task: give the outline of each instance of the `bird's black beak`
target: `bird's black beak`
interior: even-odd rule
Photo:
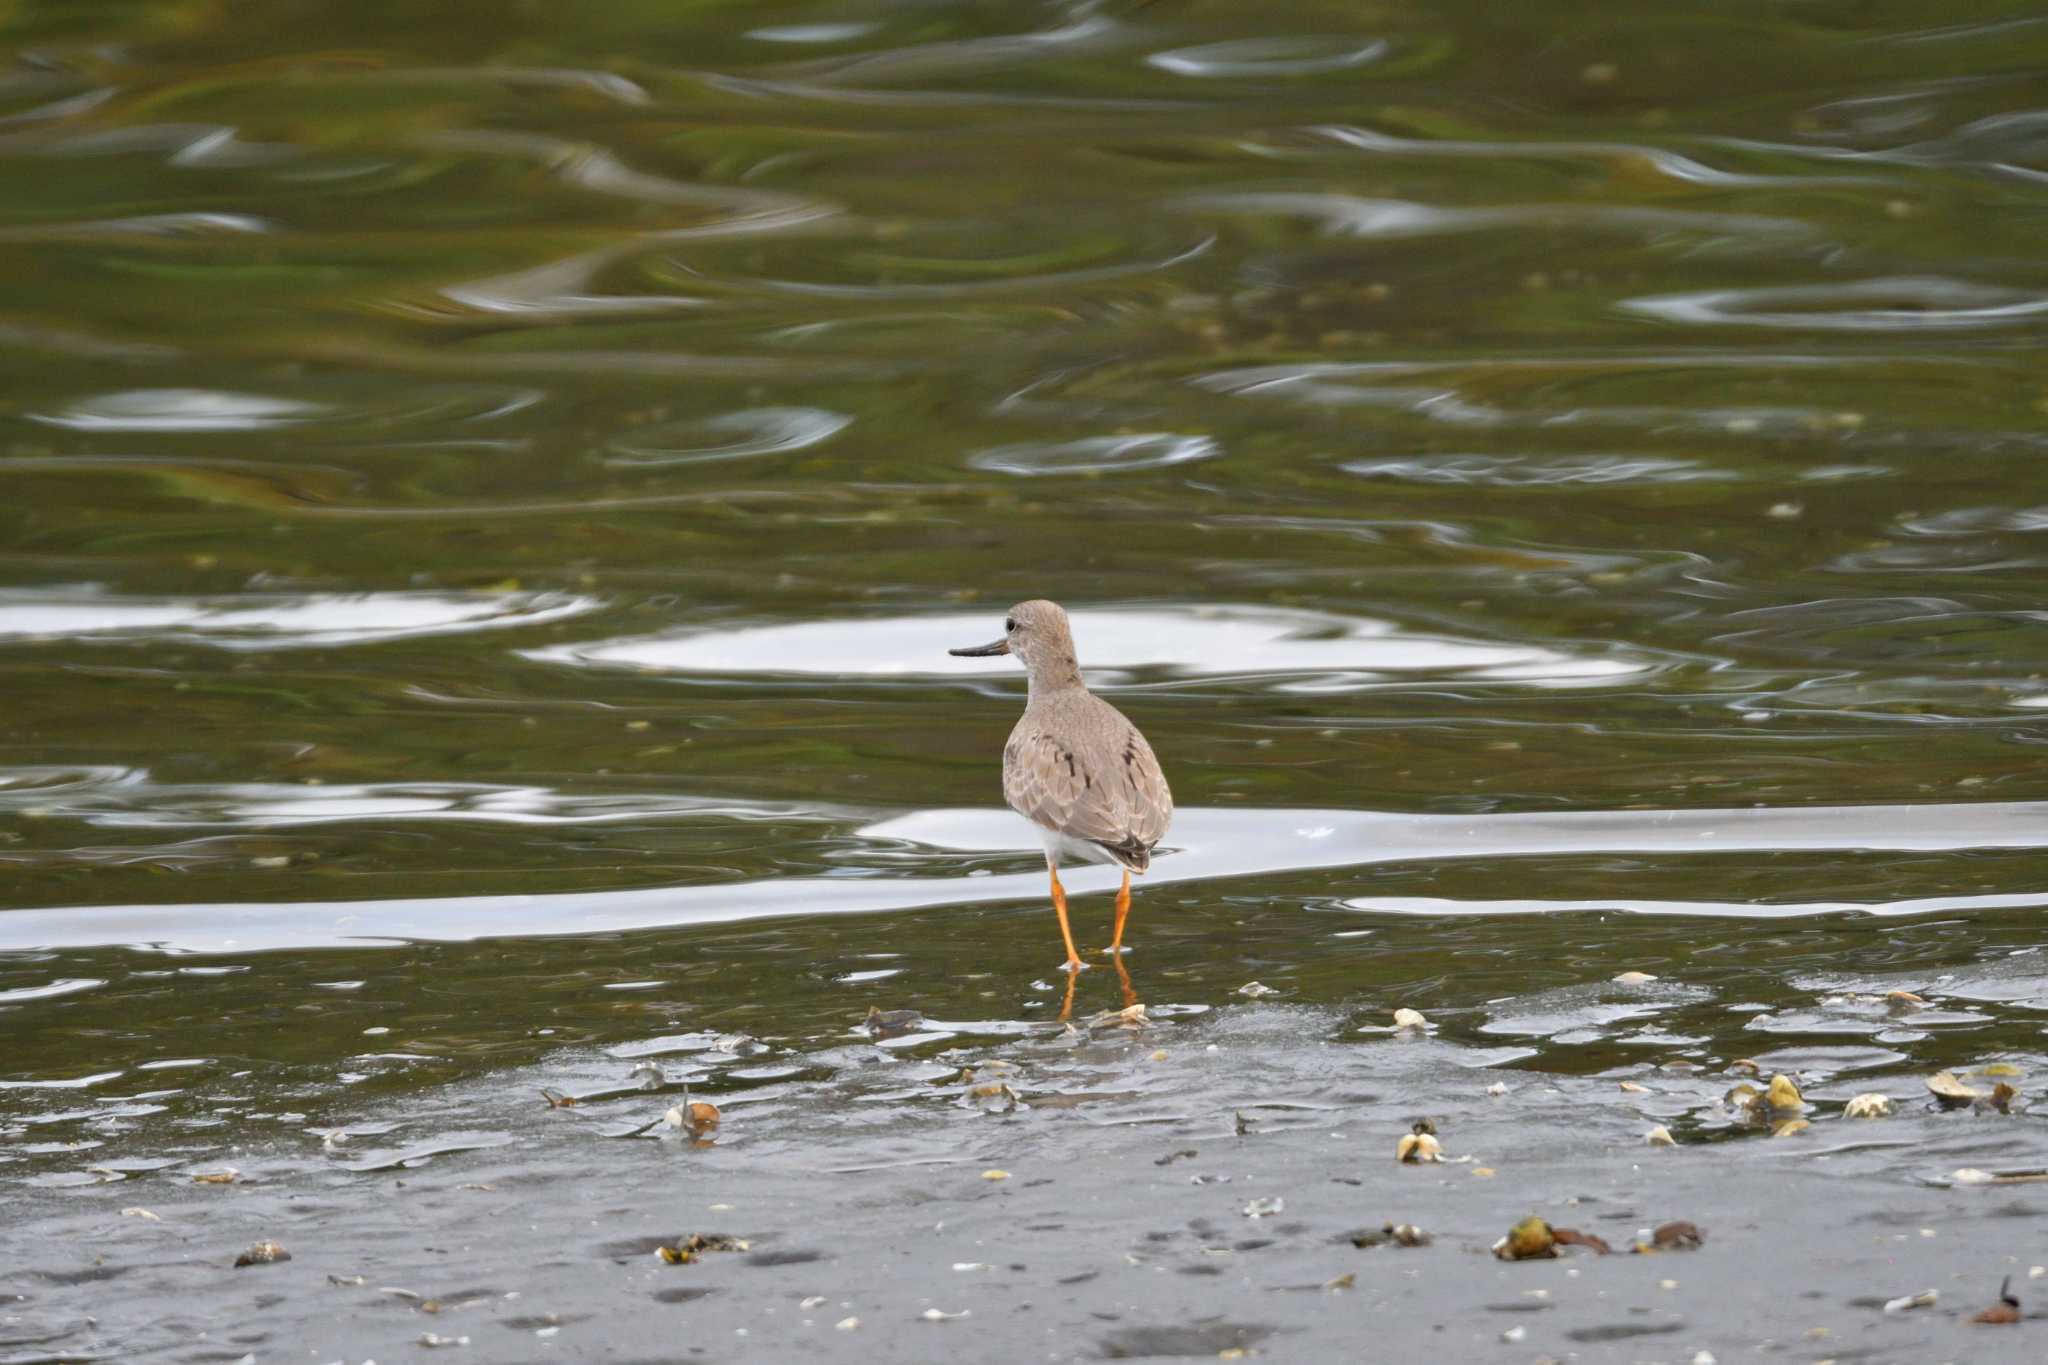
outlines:
[[[1011,650],[1006,636],[987,644],[975,647],[956,648],[948,651],[952,656],[967,657],[982,657],[1008,654]]]

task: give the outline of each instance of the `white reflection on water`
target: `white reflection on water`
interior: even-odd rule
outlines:
[[[1982,849],[2048,849],[2048,801],[1475,815],[1397,815],[1351,810],[1193,808],[1178,812],[1170,843],[1144,881],[1148,885],[1416,861],[1621,853],[1669,855],[1831,850],[1945,852]],[[399,898],[351,902],[260,902],[58,907],[0,912],[0,951],[129,944],[200,954],[368,945],[378,942],[607,933],[810,915],[876,913],[955,905],[1041,901],[1046,893],[1043,870],[1015,874],[890,877],[807,876],[624,891]],[[1763,920],[1846,912],[1895,916],[2048,905],[2048,890],[1879,901],[1731,902],[1616,899],[1565,901],[1517,898],[1482,900],[1365,896],[1347,903],[1356,910],[1400,914],[1522,914],[1585,909]],[[847,833],[873,845],[929,849],[935,868],[958,866],[950,854],[1037,853],[1039,843],[1025,823],[1007,810],[954,808],[902,814]],[[1117,875],[1107,867],[1078,867],[1064,878],[1076,894],[1109,891]]]
[[[88,432],[198,432],[266,429],[312,420],[326,411],[317,405],[269,396],[197,389],[151,389],[116,392],[86,399],[54,414],[29,413],[30,421]]]
[[[1184,677],[1280,677],[1305,674],[1348,675],[1353,686],[1388,676],[1452,673],[1466,679],[1535,681],[1641,675],[1657,666],[1644,656],[1590,649],[1578,655],[1527,644],[1424,635],[1372,618],[1267,608],[1085,609],[1072,614],[1080,660],[1091,670],[1163,669]],[[823,675],[855,677],[1022,676],[1009,658],[953,658],[949,648],[983,643],[1000,632],[1000,608],[977,612],[813,621],[682,632],[566,645],[531,651],[528,657],[556,663],[715,675]]]
[[[1362,43],[1350,38],[1321,36],[1276,36],[1227,41],[1148,54],[1145,62],[1159,69],[1189,78],[1268,77],[1327,73],[1370,64],[1386,54],[1390,46],[1382,39]]]
[[[1623,310],[1662,321],[1685,324],[1839,331],[1886,332],[1956,331],[2023,323],[2048,315],[2048,295],[1936,277],[1918,277],[1762,288],[1735,288],[1649,296],[1622,301]]]
[[[69,588],[0,590],[0,643],[54,640],[169,640],[241,651],[337,646],[551,622],[586,613],[601,605],[597,599],[556,593],[408,592],[345,594],[256,593],[214,597],[156,597],[108,593],[90,584]]]
[[[0,813],[32,811],[42,818],[62,818],[101,828],[214,828],[268,829],[355,822],[445,822],[557,826],[692,819],[747,821],[851,821],[859,818],[850,809],[795,802],[767,802],[639,793],[574,793],[542,787],[475,783],[159,783],[142,770],[107,767],[69,769],[51,766],[0,770]]]

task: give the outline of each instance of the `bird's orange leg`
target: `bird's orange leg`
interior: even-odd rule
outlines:
[[[1070,927],[1065,890],[1058,877],[1056,864],[1048,863],[1051,882],[1051,894],[1067,952],[1066,970],[1073,974],[1086,967],[1076,950]]]
[[[1125,869],[1115,905],[1115,915],[1112,944],[1107,951],[1111,956],[1119,955],[1122,951],[1121,944],[1126,920],[1131,909],[1131,881],[1129,869]]]

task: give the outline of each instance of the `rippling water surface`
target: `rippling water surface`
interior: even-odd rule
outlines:
[[[1478,1064],[1590,1075],[1630,1058],[1715,1066],[1775,1047],[1814,1073],[2040,1062],[2048,975],[2037,954],[2048,891],[2048,371],[2047,25],[2018,5],[1503,5],[829,4],[493,7],[490,19],[371,6],[178,3],[0,10],[0,617],[0,1181],[63,1188],[111,1162],[193,1161],[484,1076],[745,1033],[794,1063],[718,1053],[699,1079],[737,1094],[837,1071],[846,1029],[875,1004],[1029,1033],[1058,1009],[1057,943],[1031,835],[999,808],[997,757],[1023,688],[1010,660],[952,660],[1023,596],[1070,603],[1089,676],[1151,735],[1183,811],[1134,915],[1133,988],[1156,1008],[1228,1006],[1250,979],[1361,1024],[1418,1005]],[[1082,939],[1107,938],[1106,880],[1080,872]],[[1856,1002],[1897,987],[1931,998],[1917,1023]],[[1081,980],[1085,1009],[1118,1003],[1106,971]],[[1670,988],[1628,996],[1603,982],[1647,970]]]

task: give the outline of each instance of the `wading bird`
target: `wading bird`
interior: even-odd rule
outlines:
[[[1077,973],[1083,966],[1070,929],[1065,891],[1058,876],[1060,859],[1118,863],[1123,870],[1109,952],[1121,968],[1122,938],[1131,903],[1131,873],[1148,869],[1152,849],[1167,832],[1173,812],[1171,792],[1150,745],[1134,725],[1114,707],[1089,692],[1081,676],[1066,611],[1052,601],[1032,600],[1013,606],[1005,621],[1003,636],[987,645],[950,650],[954,656],[1016,655],[1027,670],[1028,702],[1004,749],[1003,788],[1007,804],[1038,826],[1046,853],[1053,901],[1067,953],[1066,970]]]

